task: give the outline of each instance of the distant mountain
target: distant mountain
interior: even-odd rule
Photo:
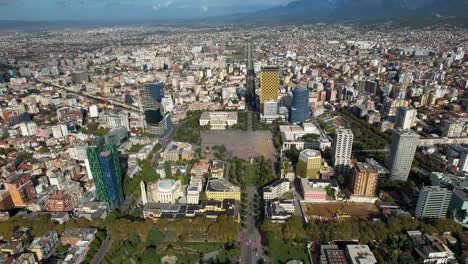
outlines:
[[[455,20],[459,24],[464,24],[468,26],[468,0],[297,0],[286,5],[255,12],[244,14],[238,14],[225,17],[219,17],[215,20],[221,21],[225,20],[239,22],[270,22],[274,23],[289,22],[293,23],[320,22],[372,22],[389,21],[419,24],[428,24],[446,21],[450,22]]]

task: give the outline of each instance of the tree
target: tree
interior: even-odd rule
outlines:
[[[170,161],[165,161],[164,165],[165,175],[165,176],[170,178],[171,176],[172,178],[172,165]]]
[[[152,227],[148,234],[146,243],[148,247],[156,247],[163,242],[164,238],[163,239],[163,235],[156,227]]]

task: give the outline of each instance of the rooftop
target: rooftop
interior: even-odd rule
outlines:
[[[207,180],[206,191],[211,192],[239,192],[240,188],[239,187],[232,184],[225,179],[211,178]]]

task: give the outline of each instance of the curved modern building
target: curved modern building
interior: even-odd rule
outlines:
[[[170,115],[169,113],[163,113],[161,106],[161,102],[164,97],[164,83],[147,83],[143,85],[142,92],[142,106],[144,115],[145,127],[145,131],[158,137],[164,137],[172,130],[173,126]]]
[[[293,91],[293,98],[291,107],[290,120],[291,123],[300,123],[305,122],[305,121],[310,119],[310,113],[311,111],[309,101],[309,92],[307,88],[302,88],[296,87]]]

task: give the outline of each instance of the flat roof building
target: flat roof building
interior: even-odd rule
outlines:
[[[199,122],[200,126],[205,126],[209,125],[211,130],[224,130],[229,127],[236,125],[238,121],[238,116],[237,112],[203,112],[200,118]]]
[[[220,201],[228,199],[240,200],[240,187],[236,186],[232,184],[228,181],[223,178],[208,178],[206,186],[205,193],[208,200],[216,200]]]

